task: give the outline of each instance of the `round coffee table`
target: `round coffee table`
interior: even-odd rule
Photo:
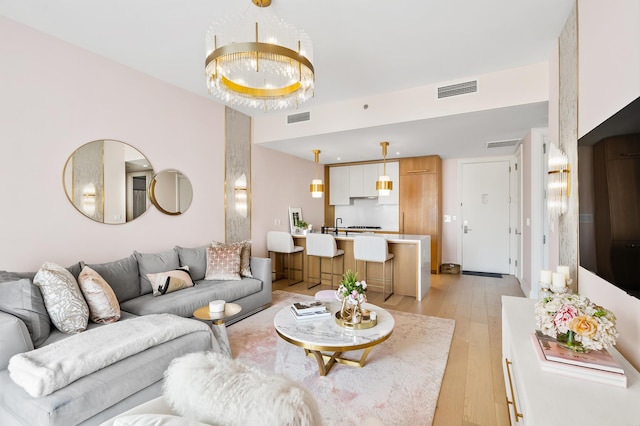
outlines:
[[[367,357],[373,347],[389,338],[392,333],[395,323],[391,314],[382,308],[365,302],[364,307],[377,314],[377,323],[374,327],[366,329],[354,329],[342,327],[336,323],[335,314],[340,308],[340,304],[336,302],[330,302],[326,304],[332,315],[326,318],[303,320],[296,320],[291,313],[289,304],[277,313],[274,319],[274,325],[277,333],[281,338],[290,343],[303,348],[306,355],[315,357],[318,364],[320,375],[325,376],[336,362],[341,364],[359,367],[363,367]],[[342,357],[345,352],[358,350],[363,348],[364,350],[358,361]]]
[[[198,319],[212,322],[211,326],[213,333],[217,340],[223,353],[230,357],[232,356],[225,323],[225,319],[238,314],[242,311],[241,305],[234,303],[225,303],[225,310],[221,312],[211,312],[208,304],[197,309],[193,312],[193,316]]]

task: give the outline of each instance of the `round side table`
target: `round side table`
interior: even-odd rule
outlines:
[[[193,312],[193,316],[198,319],[206,321],[211,321],[211,325],[212,331],[218,342],[223,353],[230,357],[232,357],[230,345],[226,328],[225,320],[240,313],[242,309],[241,305],[234,303],[225,303],[225,310],[221,312],[209,312],[209,305],[202,306]]]

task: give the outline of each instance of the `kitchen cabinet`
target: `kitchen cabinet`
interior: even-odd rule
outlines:
[[[353,165],[349,166],[349,197],[377,197],[376,184],[379,174],[379,168],[377,163],[375,164],[371,164]]]
[[[330,167],[330,199],[329,204],[334,205],[350,205],[350,166],[337,166],[335,167]]]
[[[378,204],[383,205],[399,205],[399,189],[400,185],[399,178],[399,163],[396,161],[392,162],[386,162],[386,173],[390,178],[393,183],[393,188],[389,196],[382,196],[378,198]],[[378,175],[384,175],[384,166],[381,162],[378,166]]]
[[[438,155],[400,159],[399,164],[399,221],[401,233],[408,234],[431,235],[431,273],[438,273],[441,262],[442,230],[442,192],[441,159]]]

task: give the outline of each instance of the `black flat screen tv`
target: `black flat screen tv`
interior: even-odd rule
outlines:
[[[633,296],[640,298],[640,97],[639,97],[578,140],[579,241],[579,261],[581,266]]]

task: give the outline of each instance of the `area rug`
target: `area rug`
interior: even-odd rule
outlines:
[[[453,334],[455,324],[454,320],[388,310],[395,319],[394,333],[388,339],[372,349],[363,368],[337,364],[324,377],[319,375],[318,366],[314,358],[306,357],[303,349],[286,342],[276,334],[272,320],[279,310],[297,301],[310,301],[312,297],[277,290],[273,295],[273,304],[268,309],[230,326],[228,331],[233,357],[249,364],[285,375],[307,387],[314,395],[318,401],[325,425],[359,425],[369,417],[379,418],[385,425],[431,425],[432,423]],[[359,359],[360,351],[346,353],[351,359]]]

